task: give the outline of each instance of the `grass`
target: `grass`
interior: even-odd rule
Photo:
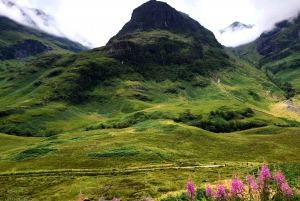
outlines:
[[[273,110],[284,100],[283,91],[277,87],[260,71],[248,63],[241,60],[233,54],[223,63],[230,66],[217,70],[211,70],[209,76],[189,74],[183,75],[195,77],[181,79],[177,73],[188,71],[187,66],[140,66],[146,68],[153,68],[153,73],[159,73],[154,69],[161,69],[169,79],[157,79],[151,75],[139,73],[137,66],[131,66],[105,56],[105,48],[97,48],[84,53],[59,55],[47,54],[35,60],[20,60],[0,61],[0,131],[15,135],[26,135],[30,138],[0,134],[0,193],[0,200],[18,199],[31,200],[76,200],[80,189],[86,197],[94,198],[105,197],[110,200],[115,196],[124,200],[134,200],[149,195],[157,199],[169,193],[179,193],[183,188],[190,173],[199,187],[203,186],[202,179],[212,183],[218,179],[218,171],[224,179],[230,178],[234,168],[242,174],[255,169],[265,158],[271,165],[291,162],[299,163],[300,143],[298,125],[299,117],[291,118],[283,107],[278,107],[278,113]],[[237,132],[217,134],[192,126],[190,121],[174,121],[188,112],[206,121],[226,121],[222,116],[211,116],[211,110],[225,112],[231,111],[236,114],[234,121],[241,122],[256,122],[266,126]],[[139,33],[141,37],[150,38],[152,35],[163,38],[166,34],[175,41],[190,42],[188,38],[162,31],[154,31],[150,33]],[[169,169],[167,168],[207,165],[214,164],[227,165],[222,168]],[[204,55],[214,58],[222,53],[205,46]],[[249,116],[241,115],[247,108],[251,108],[253,115]],[[201,69],[203,62],[199,61],[192,68]],[[292,123],[296,127],[289,127]],[[247,162],[252,165],[246,167]]]
[[[297,128],[284,128],[273,126],[260,128],[228,134],[215,134],[180,124],[158,120],[151,120],[137,125],[133,128],[115,130],[97,130],[85,132],[74,132],[61,134],[54,137],[34,139],[26,138],[23,147],[17,151],[8,153],[2,147],[1,156],[7,159],[0,161],[0,180],[2,190],[9,189],[8,193],[1,196],[15,196],[29,200],[51,200],[55,199],[62,200],[75,200],[80,190],[88,197],[99,197],[103,196],[109,198],[116,196],[125,200],[130,200],[146,195],[157,198],[169,192],[178,192],[184,188],[188,175],[192,175],[198,187],[203,187],[202,180],[206,179],[211,183],[217,180],[219,171],[223,178],[230,178],[233,170],[236,169],[243,174],[259,165],[264,158],[271,164],[287,163],[291,161],[299,162],[298,155],[299,151],[299,132]],[[143,168],[168,167],[214,164],[227,164],[226,168],[216,168],[181,170],[160,170],[125,173],[126,170],[137,170]],[[21,156],[25,153],[31,157],[21,158],[16,162],[13,156]],[[135,130],[144,127],[148,129],[142,132]],[[4,140],[12,136],[0,135]],[[44,155],[44,148],[51,151]],[[246,162],[249,162],[249,168],[246,167]]]

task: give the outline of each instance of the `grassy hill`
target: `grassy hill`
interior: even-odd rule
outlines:
[[[147,195],[157,198],[169,192],[177,192],[183,188],[188,174],[192,174],[200,187],[204,178],[211,182],[217,181],[218,173],[229,179],[233,168],[249,162],[254,165],[249,167],[242,166],[237,169],[241,174],[253,169],[264,159],[273,164],[297,161],[299,138],[298,128],[288,126],[298,126],[299,116],[288,116],[289,111],[283,108],[275,111],[271,110],[272,106],[281,103],[284,99],[284,93],[257,69],[233,55],[229,55],[229,67],[211,73],[211,77],[198,75],[190,81],[182,79],[173,79],[158,80],[146,78],[132,69],[132,67],[105,56],[103,47],[86,52],[70,55],[48,55],[41,57],[26,67],[10,63],[10,70],[3,69],[4,76],[1,83],[1,131],[12,135],[35,136],[30,138],[1,134],[1,142],[7,146],[1,146],[0,175],[2,195],[1,199],[50,200],[75,200],[80,190],[88,197],[111,197],[116,196],[125,200],[132,200]],[[182,167],[226,163],[228,167],[201,169],[167,169],[171,167]],[[230,129],[237,132],[227,133],[225,129]],[[96,81],[89,78],[96,75]],[[166,168],[159,171],[152,168]],[[237,131],[245,126],[245,131]],[[154,170],[137,171],[149,168]]]
[[[69,53],[49,52],[27,61],[13,59],[0,61],[0,139],[1,143],[0,154],[0,200],[77,200],[80,189],[85,196],[95,200],[100,197],[111,199],[115,196],[124,200],[139,200],[148,195],[158,199],[169,194],[180,193],[190,173],[199,188],[204,186],[203,180],[213,183],[218,180],[218,172],[224,180],[230,178],[234,168],[241,174],[255,170],[264,159],[270,164],[278,164],[299,163],[299,115],[288,107],[284,91],[275,84],[261,71],[229,51],[224,50],[209,31],[187,16],[163,4],[163,13],[174,13],[175,19],[188,26],[187,33],[175,24],[164,29],[165,24],[160,22],[152,23],[151,19],[146,18],[148,29],[136,31],[135,26],[141,27],[140,16],[145,12],[139,12],[160,2],[152,1],[135,10],[132,20],[106,46],[79,53]],[[211,166],[204,168],[203,165],[222,165],[217,167]]]

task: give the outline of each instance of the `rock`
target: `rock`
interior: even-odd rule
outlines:
[[[19,43],[9,47],[2,49],[1,52],[0,59],[21,59],[36,55],[44,52],[52,50],[52,48],[45,45],[41,42],[37,40],[28,39],[20,42]]]

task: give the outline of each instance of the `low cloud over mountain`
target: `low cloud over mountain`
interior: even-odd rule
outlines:
[[[243,29],[252,29],[254,25],[246,25],[240,22],[235,22],[233,23],[229,26],[223,29],[219,30],[220,34],[233,32],[245,30]]]
[[[65,34],[62,32],[54,18],[43,11],[38,9],[24,7],[12,2],[8,0],[0,0],[0,15],[3,16],[10,18],[12,20],[17,22],[21,24],[35,29],[40,30],[45,32],[56,36],[68,38],[72,40],[77,41],[81,43],[86,46],[91,46],[91,44],[87,41],[82,38],[77,36],[77,38],[73,37],[69,37]]]

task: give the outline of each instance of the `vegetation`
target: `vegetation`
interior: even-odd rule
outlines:
[[[206,183],[212,184],[218,180],[218,172],[226,180],[230,178],[233,170],[242,175],[256,170],[263,157],[273,165],[281,167],[292,187],[296,187],[295,175],[299,176],[299,135],[299,125],[300,119],[297,110],[299,102],[295,95],[298,91],[296,78],[289,80],[292,75],[291,69],[298,69],[269,59],[262,67],[267,75],[257,68],[257,62],[251,62],[252,57],[263,61],[253,49],[253,44],[247,47],[253,52],[243,59],[236,56],[235,52],[224,50],[211,33],[186,15],[176,13],[177,17],[189,26],[182,32],[177,29],[156,29],[122,32],[112,39],[107,46],[75,54],[65,49],[62,41],[55,41],[48,45],[54,50],[22,59],[13,58],[0,60],[0,184],[0,200],[76,200],[80,191],[92,201],[101,197],[108,199],[137,200],[150,198],[165,199],[187,199],[180,191],[190,173],[195,179],[198,199],[203,198]],[[3,49],[19,44],[18,39],[38,40],[42,43],[46,43],[49,36],[38,37],[38,33],[26,34],[28,30],[23,27],[19,27],[23,32],[3,31]],[[293,54],[283,58],[287,65],[292,61],[297,65],[296,59],[297,55]],[[286,107],[285,98],[291,98],[294,103]],[[9,21],[4,20],[6,27],[17,27]],[[13,32],[14,40],[5,40]],[[180,196],[175,198],[167,196],[175,194]],[[194,198],[194,193],[190,193],[190,198]]]
[[[244,179],[240,180],[234,171],[233,176],[230,182],[230,186],[225,184],[219,179],[216,186],[217,191],[214,193],[210,185],[206,185],[206,189],[199,189],[195,190],[193,182],[190,179],[187,184],[187,192],[176,196],[170,196],[161,200],[161,201],[184,200],[254,200],[258,199],[267,201],[268,200],[300,200],[300,191],[295,188],[294,193],[289,185],[290,182],[286,179],[284,175],[280,169],[274,170],[272,177],[266,164],[264,164],[257,174],[257,180],[253,176],[249,174],[245,177],[246,185],[242,184]],[[289,174],[294,174],[293,176],[297,178],[298,172],[296,169],[291,169],[295,171],[294,172],[289,169]],[[296,164],[285,164],[286,167],[292,167]],[[292,185],[292,187],[298,187],[299,183]]]

